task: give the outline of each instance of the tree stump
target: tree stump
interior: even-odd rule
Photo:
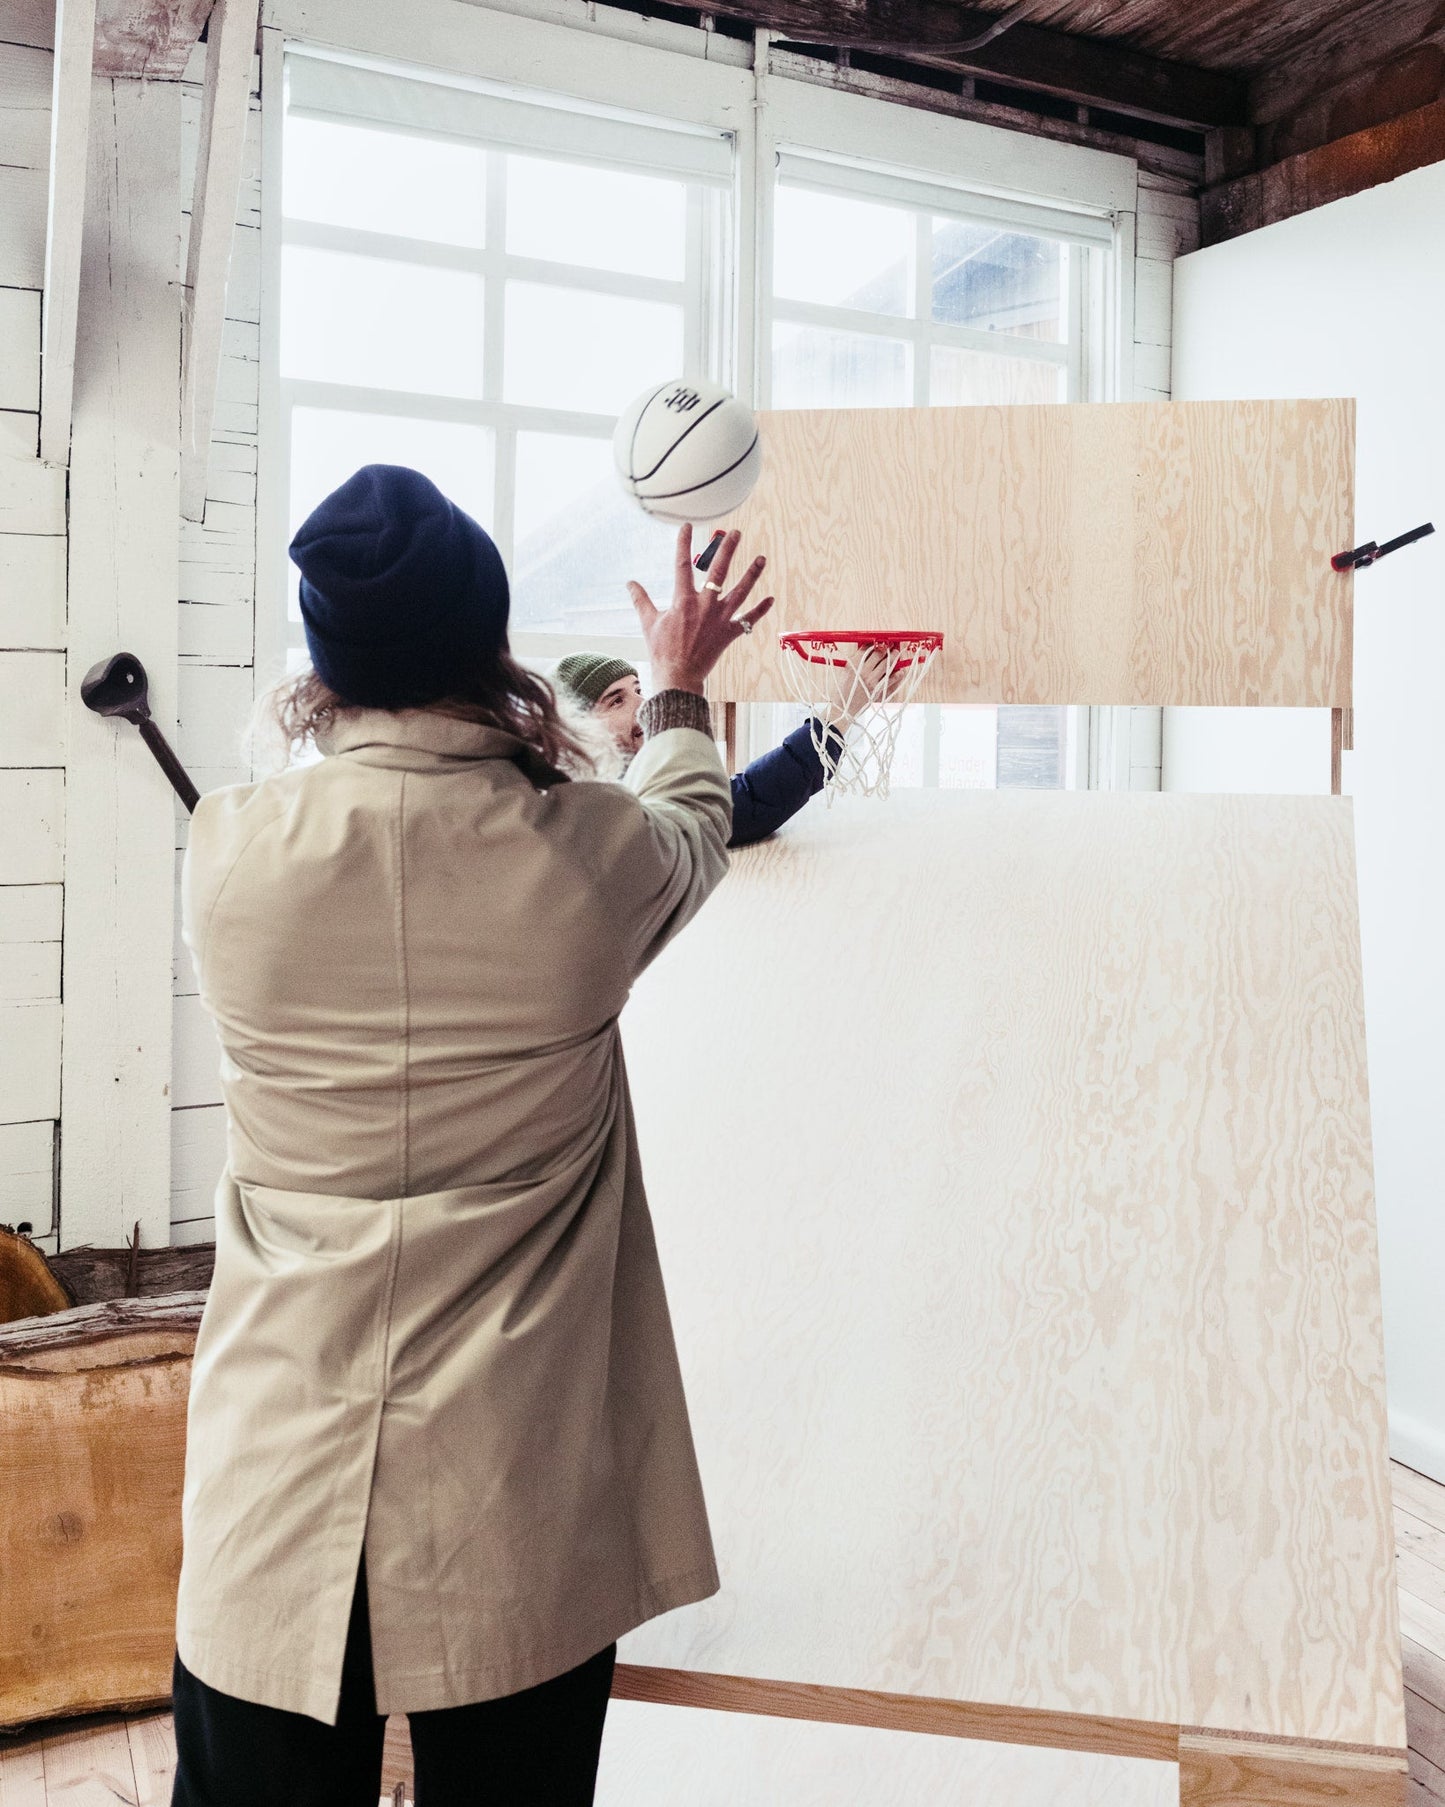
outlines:
[[[190,1292],[75,1308],[0,1326],[0,1728],[47,1718],[163,1703],[169,1698],[181,1540],[181,1507],[189,1371],[205,1294]]]
[[[26,1236],[0,1227],[0,1325],[19,1319],[34,1317],[65,1310],[74,1303],[65,1285],[50,1268],[42,1251]]]

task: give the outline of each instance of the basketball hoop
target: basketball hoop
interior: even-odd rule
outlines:
[[[819,630],[787,633],[779,637],[789,686],[795,698],[811,711],[812,741],[823,767],[829,804],[836,791],[887,798],[889,778],[903,713],[944,641],[942,632],[898,630]],[[846,716],[852,723],[836,756],[828,734],[828,724]],[[872,652],[883,656],[871,661]]]

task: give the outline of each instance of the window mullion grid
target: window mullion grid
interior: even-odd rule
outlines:
[[[697,185],[688,185],[685,201],[683,306],[684,331],[683,336],[684,376],[691,378],[709,377],[715,375],[715,361],[712,355],[709,298],[704,292],[703,275],[704,264],[703,243],[705,226],[702,194]]]
[[[936,321],[913,321],[907,317],[868,313],[825,304],[788,300],[775,302],[773,309],[777,321],[915,342],[922,335],[931,346],[946,346],[1058,365],[1067,365],[1072,354],[1069,345],[1017,338],[994,332],[985,332]]]
[[[930,352],[932,297],[931,218],[925,213],[914,214],[913,327],[913,367],[912,380],[913,402],[915,406],[928,406],[930,396]]]
[[[490,149],[486,155],[485,242],[483,305],[483,399],[492,409],[503,410],[505,357],[505,289],[507,170],[505,153]],[[515,428],[508,419],[493,415],[493,533],[505,563],[511,566],[514,541],[515,459]]]
[[[1066,400],[1073,402],[1089,399],[1089,374],[1087,359],[1085,289],[1089,253],[1082,246],[1065,246],[1067,281],[1066,301],[1069,357]]]

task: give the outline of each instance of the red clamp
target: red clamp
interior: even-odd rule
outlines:
[[[1339,572],[1369,566],[1385,555],[1431,534],[1435,531],[1433,523],[1428,522],[1381,545],[1374,541],[1369,541],[1356,548],[1333,555],[1331,562],[1332,568]]]

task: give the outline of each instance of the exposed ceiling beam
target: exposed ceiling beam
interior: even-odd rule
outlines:
[[[49,175],[42,310],[42,348],[40,418],[40,456],[46,462],[65,466],[69,461],[83,227],[85,204],[96,0],[56,0]]]
[[[181,78],[190,52],[198,41],[213,0],[100,0],[95,27],[95,74],[111,76]]]
[[[1392,180],[1412,170],[1445,159],[1445,100],[1439,100],[1401,116],[1206,190],[1202,197],[1203,242],[1212,245]],[[1349,257],[1351,246],[1342,243],[1341,257]]]
[[[941,0],[705,0],[708,12],[745,21],[794,42],[844,48],[852,47],[1021,86],[1068,100],[1163,122],[1203,128],[1242,125],[1248,120],[1247,84],[1242,77],[1160,59],[1123,46],[1019,21],[971,50],[958,47],[999,24],[998,15],[944,4]]]
[[[204,510],[207,469],[220,366],[229,267],[241,179],[260,0],[215,0],[209,31],[183,313],[180,460],[180,511],[186,519],[201,520]]]

